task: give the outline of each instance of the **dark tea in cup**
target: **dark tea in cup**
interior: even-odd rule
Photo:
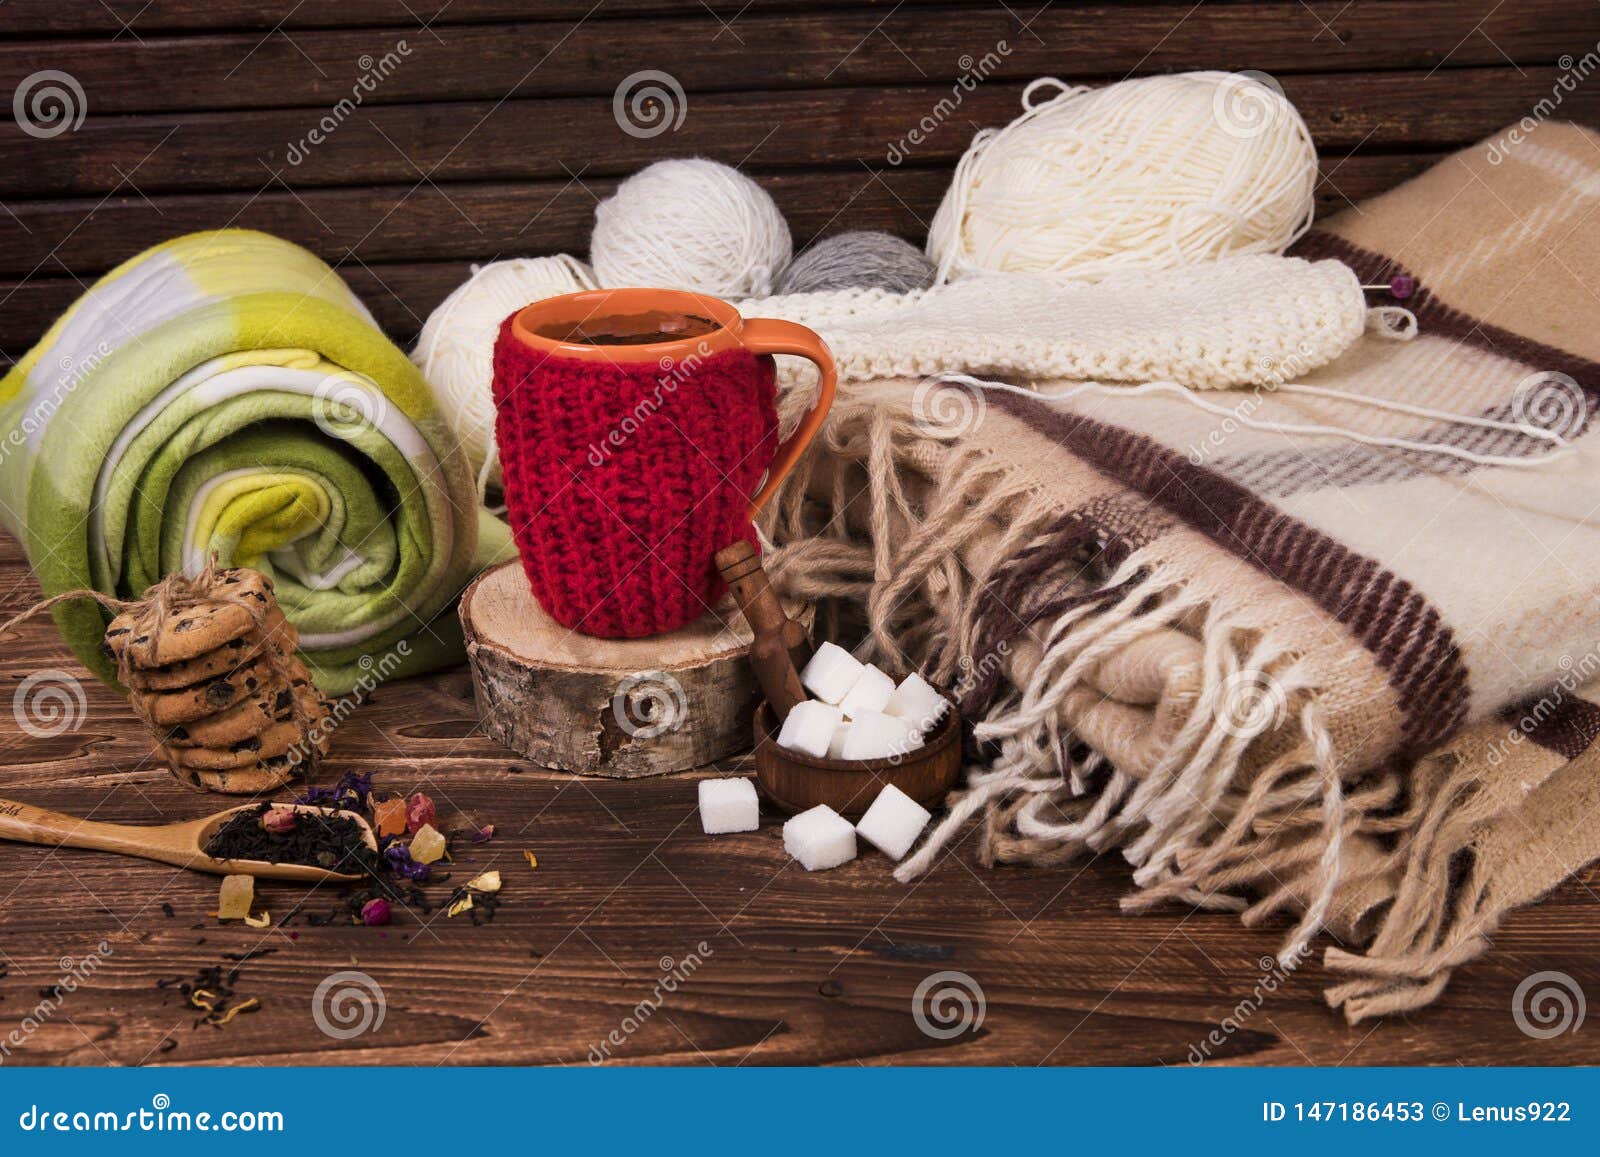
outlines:
[[[590,345],[637,345],[662,343],[703,336],[720,328],[715,321],[693,314],[662,310],[652,310],[638,314],[605,316],[570,322],[549,323],[534,330],[538,336],[562,343]]]

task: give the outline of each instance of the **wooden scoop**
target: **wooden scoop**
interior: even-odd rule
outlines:
[[[336,872],[310,865],[248,860],[227,860],[210,857],[202,850],[221,826],[238,813],[259,805],[247,804],[206,817],[176,824],[142,826],[107,823],[82,819],[0,798],[0,839],[52,847],[74,847],[118,853],[217,875],[247,874],[260,878],[316,883],[329,881],[350,882],[361,880],[362,875]],[[376,854],[378,843],[367,821],[356,813],[303,805],[279,805],[299,811],[342,816],[358,823],[367,846]]]
[[[781,723],[793,707],[809,698],[799,676],[812,654],[809,636],[803,625],[787,616],[753,547],[747,541],[739,540],[715,554],[715,560],[725,581],[751,629],[753,637],[749,657],[764,695]]]

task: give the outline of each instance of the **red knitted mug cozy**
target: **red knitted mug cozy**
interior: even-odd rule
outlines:
[[[726,589],[711,559],[716,551],[740,538],[754,541],[748,506],[778,442],[773,359],[741,348],[726,349],[681,367],[645,362],[580,361],[534,349],[515,338],[510,317],[502,326],[494,354],[496,432],[512,532],[535,597],[556,622],[582,633],[606,637],[640,637],[675,630],[715,608]]]

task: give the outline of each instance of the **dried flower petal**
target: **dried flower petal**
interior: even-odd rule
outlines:
[[[259,998],[251,997],[242,1003],[234,1006],[218,1017],[214,1012],[210,1017],[206,1018],[208,1022],[220,1026],[225,1025],[238,1015],[255,1011],[261,1007]]]
[[[449,906],[446,912],[446,917],[454,917],[463,912],[470,910],[473,906],[474,901],[472,895],[466,894]]]
[[[425,793],[417,792],[411,796],[407,804],[407,831],[415,836],[423,827],[434,825],[436,820],[436,809],[432,800]]]
[[[313,786],[294,802],[305,804],[317,804],[346,810],[363,811],[368,810],[372,788],[372,773],[359,774],[354,772],[347,772],[331,787]]]
[[[416,862],[412,857],[409,849],[405,845],[395,844],[385,850],[384,857],[394,873],[404,878],[419,882],[426,881],[430,874],[429,864]]]
[[[494,837],[495,831],[495,824],[488,824],[478,830],[472,837],[473,844],[481,844],[486,843]]]
[[[373,898],[363,905],[360,915],[363,924],[369,926],[380,926],[390,924],[392,917],[392,910],[387,900],[380,898]]]
[[[261,816],[261,826],[265,831],[275,834],[287,834],[295,830],[298,822],[298,814],[293,808],[285,806],[274,806]]]
[[[532,851],[524,849],[523,854],[530,868],[536,869],[539,863],[536,855]]]
[[[479,875],[467,883],[466,887],[474,891],[485,893],[497,893],[502,886],[501,873],[497,870],[490,870]]]
[[[263,929],[268,928],[271,924],[270,912],[263,911],[259,917],[247,915],[243,918],[246,925],[254,929]]]

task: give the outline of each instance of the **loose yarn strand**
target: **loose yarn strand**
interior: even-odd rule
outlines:
[[[1559,432],[1545,429],[1529,423],[1509,422],[1472,415],[1460,414],[1373,396],[1362,395],[1333,388],[1294,383],[1284,383],[1278,387],[1279,392],[1329,398],[1382,410],[1473,427],[1523,435],[1550,442],[1562,447],[1571,446],[1571,441]]]
[[[1518,468],[1537,468],[1576,452],[1570,442],[1560,438],[1558,449],[1539,458],[1484,454],[1443,442],[1424,442],[1370,434],[1344,427],[1312,423],[1293,423],[1259,420],[1207,400],[1194,391],[1175,382],[1156,381],[1124,386],[1092,382],[1080,384],[1062,392],[1048,394],[1002,382],[988,381],[961,374],[945,374],[938,379],[966,387],[1012,393],[1050,403],[1063,403],[1087,392],[1099,396],[1136,396],[1155,393],[1171,394],[1204,411],[1256,430],[1311,436],[1336,437],[1362,444],[1416,452],[1441,454],[1478,465]],[[1478,425],[1493,421],[1435,411],[1431,415],[1447,421]],[[1382,409],[1389,405],[1382,400],[1348,394],[1345,400]],[[1503,423],[1492,427],[1530,435],[1535,427]]]

